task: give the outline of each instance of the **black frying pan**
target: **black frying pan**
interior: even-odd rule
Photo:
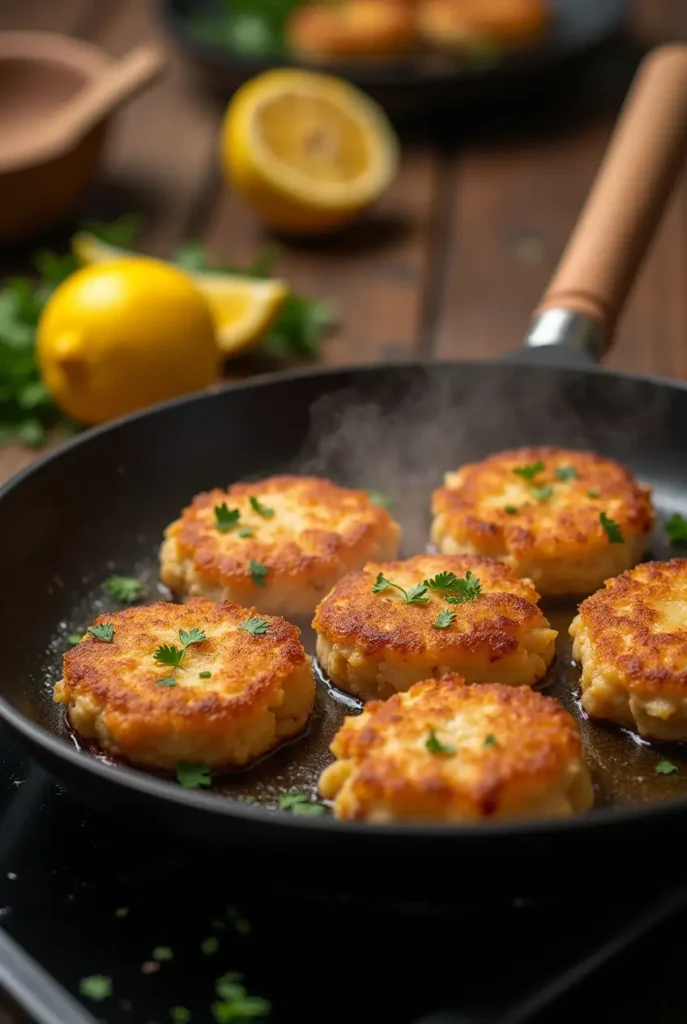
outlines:
[[[327,745],[347,709],[320,685],[316,719],[307,735],[250,770],[226,776],[210,791],[185,790],[172,781],[100,759],[76,747],[51,696],[68,633],[83,627],[103,608],[102,581],[114,571],[144,576],[149,600],[160,595],[155,569],[162,530],[194,493],[221,483],[287,470],[318,471],[346,484],[386,490],[404,527],[405,553],[424,549],[428,533],[430,493],[446,469],[509,446],[542,443],[588,447],[629,464],[639,477],[653,486],[660,514],[687,510],[687,389],[683,385],[608,373],[594,367],[592,355],[600,354],[682,162],[687,141],[687,48],[671,48],[650,58],[581,222],[528,338],[527,364],[430,364],[285,374],[177,401],[87,434],[20,474],[0,492],[0,535],[4,541],[0,715],[34,757],[75,793],[101,808],[137,814],[155,826],[225,851],[263,854],[288,875],[282,861],[294,856],[300,876],[335,894],[361,883],[362,871],[374,877],[374,892],[398,891],[401,867],[403,896],[473,892],[534,888],[578,876],[581,865],[596,864],[584,882],[609,884],[609,871],[632,856],[655,858],[663,876],[679,858],[665,857],[665,842],[687,838],[687,751],[673,747],[669,755],[681,771],[658,777],[653,768],[663,752],[638,744],[615,727],[580,722],[597,787],[597,809],[574,820],[472,827],[376,826],[297,816],[275,809],[275,798],[282,789],[313,787],[328,756]],[[576,715],[577,672],[571,667],[566,627],[576,609],[564,604],[546,609],[561,631],[559,655],[549,686]],[[649,554],[665,558],[669,553],[658,527]],[[246,793],[258,798],[255,806],[241,802]]]

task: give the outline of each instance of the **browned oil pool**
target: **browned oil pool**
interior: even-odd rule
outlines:
[[[577,718],[596,791],[596,807],[627,806],[687,795],[687,744],[649,744],[625,730],[588,719],[579,705],[579,671],[573,663],[568,627],[576,612],[575,603],[542,603],[543,609],[558,632],[557,658],[541,690],[558,699]],[[315,795],[319,774],[332,759],[328,746],[347,714],[355,714],[362,707],[358,701],[334,689],[318,674],[317,696],[314,714],[305,733],[276,750],[251,767],[215,778],[211,791],[219,796],[251,801],[272,809],[277,808],[280,795],[293,792]],[[62,708],[51,703],[52,686],[59,677],[62,652],[68,648],[68,635],[83,630],[96,615],[121,607],[103,595],[102,581],[84,581],[84,594],[75,606],[70,621],[60,622],[49,647],[44,667],[45,711],[42,722],[70,742],[75,742],[66,726]],[[150,602],[171,597],[157,580],[157,567],[153,557],[135,565],[111,567],[115,572],[137,576],[144,584],[143,600]],[[659,524],[648,557],[666,558],[685,553],[669,549],[662,539],[662,529]],[[314,654],[314,634],[307,623],[294,620],[302,628],[304,646]],[[679,770],[671,775],[656,774],[656,766],[661,759],[668,759]]]

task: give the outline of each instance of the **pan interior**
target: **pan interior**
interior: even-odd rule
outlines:
[[[663,526],[666,517],[677,511],[687,514],[687,493],[680,442],[687,419],[687,392],[678,387],[599,373],[581,373],[540,367],[450,364],[350,371],[276,380],[178,403],[92,435],[31,471],[6,491],[0,503],[0,531],[5,541],[5,586],[1,599],[6,638],[0,678],[0,693],[21,713],[72,744],[61,709],[50,699],[70,633],[81,631],[98,613],[118,606],[103,593],[102,582],[113,573],[136,576],[143,581],[145,601],[169,597],[157,580],[157,554],[163,529],[195,492],[242,478],[255,478],[283,470],[323,474],[345,485],[375,488],[387,494],[404,531],[403,555],[423,551],[428,538],[430,494],[446,470],[509,446],[543,443],[590,448],[627,463],[641,480],[653,486],[660,519],[645,557],[663,559],[687,552],[667,546]],[[687,794],[687,745],[652,746],[618,728],[589,721],[578,706],[578,671],[572,663],[567,629],[576,609],[573,602],[542,605],[560,635],[556,662],[545,685],[578,719],[596,788],[597,807],[637,805]],[[345,715],[356,712],[356,702],[331,690],[320,678],[315,715],[306,734],[246,770],[222,777],[212,788],[218,796],[248,797],[273,808],[284,791],[314,792],[318,776],[330,757],[328,744]],[[679,770],[671,775],[656,775],[657,762],[666,756]],[[300,622],[306,646],[313,651],[313,636],[307,623]]]

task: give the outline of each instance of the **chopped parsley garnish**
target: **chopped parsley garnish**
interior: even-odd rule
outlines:
[[[203,671],[199,673],[199,678],[204,679],[211,678],[211,672],[209,671]]]
[[[456,617],[456,613],[450,610],[446,609],[440,612],[436,620],[432,624],[433,628],[442,629],[448,628],[454,621]]]
[[[477,598],[481,592],[481,581],[468,570],[464,578],[459,578],[452,572],[442,572],[432,579],[424,581],[424,585],[429,589],[442,592],[447,602],[453,604],[462,604]]]
[[[92,975],[94,976],[85,977],[80,980],[79,987],[80,994],[94,1001],[99,1002],[111,996],[112,992],[112,981],[110,977],[101,975]]]
[[[535,462],[535,463],[514,468],[512,472],[527,481],[532,482],[536,476],[545,470],[545,464],[540,461]]]
[[[602,526],[610,543],[623,543],[624,540],[620,526],[614,521],[607,516],[605,512],[601,512],[599,518]]]
[[[181,1006],[172,1006],[169,1011],[173,1024],[188,1024],[191,1020],[191,1013],[188,1008]]]
[[[600,492],[596,490],[591,490],[587,491],[587,496],[593,499],[598,499],[600,496]]]
[[[227,532],[232,529],[238,524],[240,517],[240,513],[239,508],[229,509],[226,503],[222,503],[214,508],[215,520],[215,526],[221,532]]]
[[[67,638],[69,645],[73,647],[74,646],[81,642],[83,635],[79,633],[70,633]]]
[[[114,627],[110,624],[103,624],[101,625],[88,627],[88,632],[97,639],[107,643],[112,642],[114,634]]]
[[[540,487],[534,485],[531,489],[532,496],[538,501],[543,502],[548,500],[552,497],[554,492],[553,487],[549,486]]]
[[[668,775],[678,771],[678,766],[664,759],[658,762],[655,767],[655,774]]]
[[[515,515],[518,511],[518,507],[511,505],[507,505],[503,508],[505,512],[510,515]]]
[[[484,746],[488,748],[498,746],[498,742],[495,735],[489,733],[485,738],[484,742]]]
[[[182,761],[177,764],[176,773],[178,782],[185,788],[193,789],[210,787],[211,783],[211,776],[209,767],[201,762],[186,762]]]
[[[194,627],[191,631],[180,630],[178,635],[182,646],[180,648],[174,645],[162,645],[157,648],[154,656],[156,662],[177,668],[181,667],[189,647],[196,644],[202,643],[206,638],[204,632]]]
[[[245,1024],[259,1017],[263,1017],[269,1014],[271,1010],[271,1004],[266,1000],[259,997],[249,996],[245,987],[242,983],[243,976],[238,973],[232,972],[220,977],[216,983],[216,992],[219,999],[211,1005],[211,1011],[216,1024],[229,1024],[238,1020]]]
[[[427,587],[423,584],[418,584],[406,591],[403,587],[388,580],[380,571],[372,588],[372,592],[376,594],[381,593],[391,588],[395,589],[401,593],[404,603],[409,604],[422,604],[428,602],[427,591]]]
[[[371,489],[367,491],[370,502],[382,508],[388,508],[391,504],[391,499],[381,491],[375,489]]]
[[[292,814],[303,816],[317,816],[326,813],[326,809],[322,805],[310,802],[309,797],[302,793],[295,792],[282,794],[278,798],[278,805],[281,810],[290,810]]]
[[[249,526],[245,526],[238,530],[238,536],[243,539],[252,537],[254,534],[253,528]]]
[[[215,936],[210,936],[202,941],[200,949],[204,955],[214,955],[219,948],[219,939]]]
[[[157,961],[159,963],[173,960],[173,950],[169,947],[163,946],[159,946],[154,948],[151,955],[153,960]]]
[[[115,916],[120,919],[126,918],[128,916],[130,908],[125,906],[115,909]]]
[[[579,478],[579,474],[576,468],[571,465],[557,467],[555,470],[555,475],[558,480],[563,481],[567,481],[577,479]]]
[[[679,544],[687,542],[687,518],[676,512],[666,523],[665,530],[671,544]]]
[[[193,627],[190,631],[180,630],[179,633],[179,638],[185,649],[186,648],[191,645],[200,643],[205,641],[206,637],[203,631]]]
[[[256,496],[250,496],[249,500],[251,506],[255,512],[264,518],[272,518],[275,513],[274,509],[263,505]]]
[[[269,628],[270,628],[268,620],[265,619],[258,616],[251,616],[242,623],[240,627],[243,630],[254,635],[262,635],[268,632]]]
[[[443,744],[438,740],[434,729],[430,729],[428,737],[425,744],[427,751],[433,754],[454,754],[457,748]]]
[[[252,581],[254,585],[263,588],[265,585],[265,580],[268,574],[269,570],[266,566],[260,564],[251,559],[249,565]]]
[[[119,602],[127,604],[133,604],[140,598],[142,591],[142,585],[138,579],[132,577],[118,576],[111,576],[105,582],[103,586],[108,595],[112,597]]]
[[[175,687],[177,684],[176,680],[173,676],[170,676],[155,680],[156,685],[166,687]]]

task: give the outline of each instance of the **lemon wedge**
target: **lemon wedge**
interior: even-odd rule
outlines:
[[[280,231],[297,234],[316,234],[335,229],[356,218],[385,192],[396,176],[399,162],[399,143],[392,127],[381,108],[357,88],[333,76],[296,69],[276,69],[260,74],[240,88],[229,105],[222,125],[221,148],[223,168],[228,181],[265,223]]]
[[[255,346],[274,323],[289,292],[287,285],[280,280],[255,280],[239,275],[208,272],[184,272],[205,298],[209,306],[215,328],[217,346],[225,358],[235,357]],[[81,232],[72,237],[72,251],[79,262],[86,266],[126,259],[146,259],[142,255],[105,243],[89,233]]]

